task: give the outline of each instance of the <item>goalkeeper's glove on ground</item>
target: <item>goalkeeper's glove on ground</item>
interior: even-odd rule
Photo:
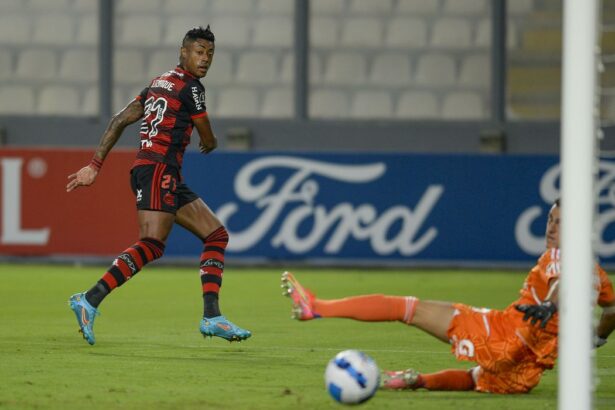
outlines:
[[[534,325],[538,322],[540,322],[540,327],[545,328],[548,322],[557,311],[557,307],[552,301],[546,301],[539,304],[527,304],[515,305],[515,308],[520,312],[524,313],[523,320],[526,321],[530,319],[531,324]]]

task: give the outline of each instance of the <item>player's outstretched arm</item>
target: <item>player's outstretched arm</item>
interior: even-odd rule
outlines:
[[[199,145],[200,149],[200,152],[206,154],[216,149],[217,145],[217,139],[211,127],[211,124],[208,117],[206,115],[201,117],[195,118],[193,120],[194,124],[197,129],[200,139]]]
[[[523,319],[525,321],[530,320],[531,324],[534,325],[539,322],[541,328],[545,328],[547,324],[559,308],[557,307],[558,299],[558,291],[559,279],[552,279],[549,283],[550,287],[547,296],[544,301],[538,304],[528,304],[516,305],[515,308],[524,314]]]
[[[81,186],[88,186],[93,184],[104,161],[107,155],[115,144],[119,139],[124,129],[129,125],[137,121],[143,117],[144,111],[142,104],[136,98],[118,113],[112,117],[101,139],[98,147],[90,164],[82,168],[78,171],[68,176],[69,181],[66,187],[68,193]]]

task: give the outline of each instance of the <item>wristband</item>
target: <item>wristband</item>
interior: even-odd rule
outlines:
[[[97,171],[99,171],[101,168],[103,164],[103,162],[96,157],[93,157],[89,165],[90,166]]]

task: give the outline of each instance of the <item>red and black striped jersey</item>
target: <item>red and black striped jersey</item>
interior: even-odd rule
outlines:
[[[149,85],[136,98],[144,106],[144,116],[140,129],[140,141],[141,145],[135,161],[133,167],[149,164],[162,163],[181,168],[186,146],[189,144],[193,128],[193,119],[207,115],[205,103],[205,89],[201,82],[187,71],[178,66],[177,67],[153,79]]]

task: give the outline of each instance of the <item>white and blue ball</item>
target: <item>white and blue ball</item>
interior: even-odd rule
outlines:
[[[337,354],[328,364],[325,373],[325,383],[327,390],[332,397],[337,401],[344,404],[356,404],[365,402],[375,394],[380,382],[380,373],[377,365],[373,359],[363,352],[356,350],[346,350]]]

